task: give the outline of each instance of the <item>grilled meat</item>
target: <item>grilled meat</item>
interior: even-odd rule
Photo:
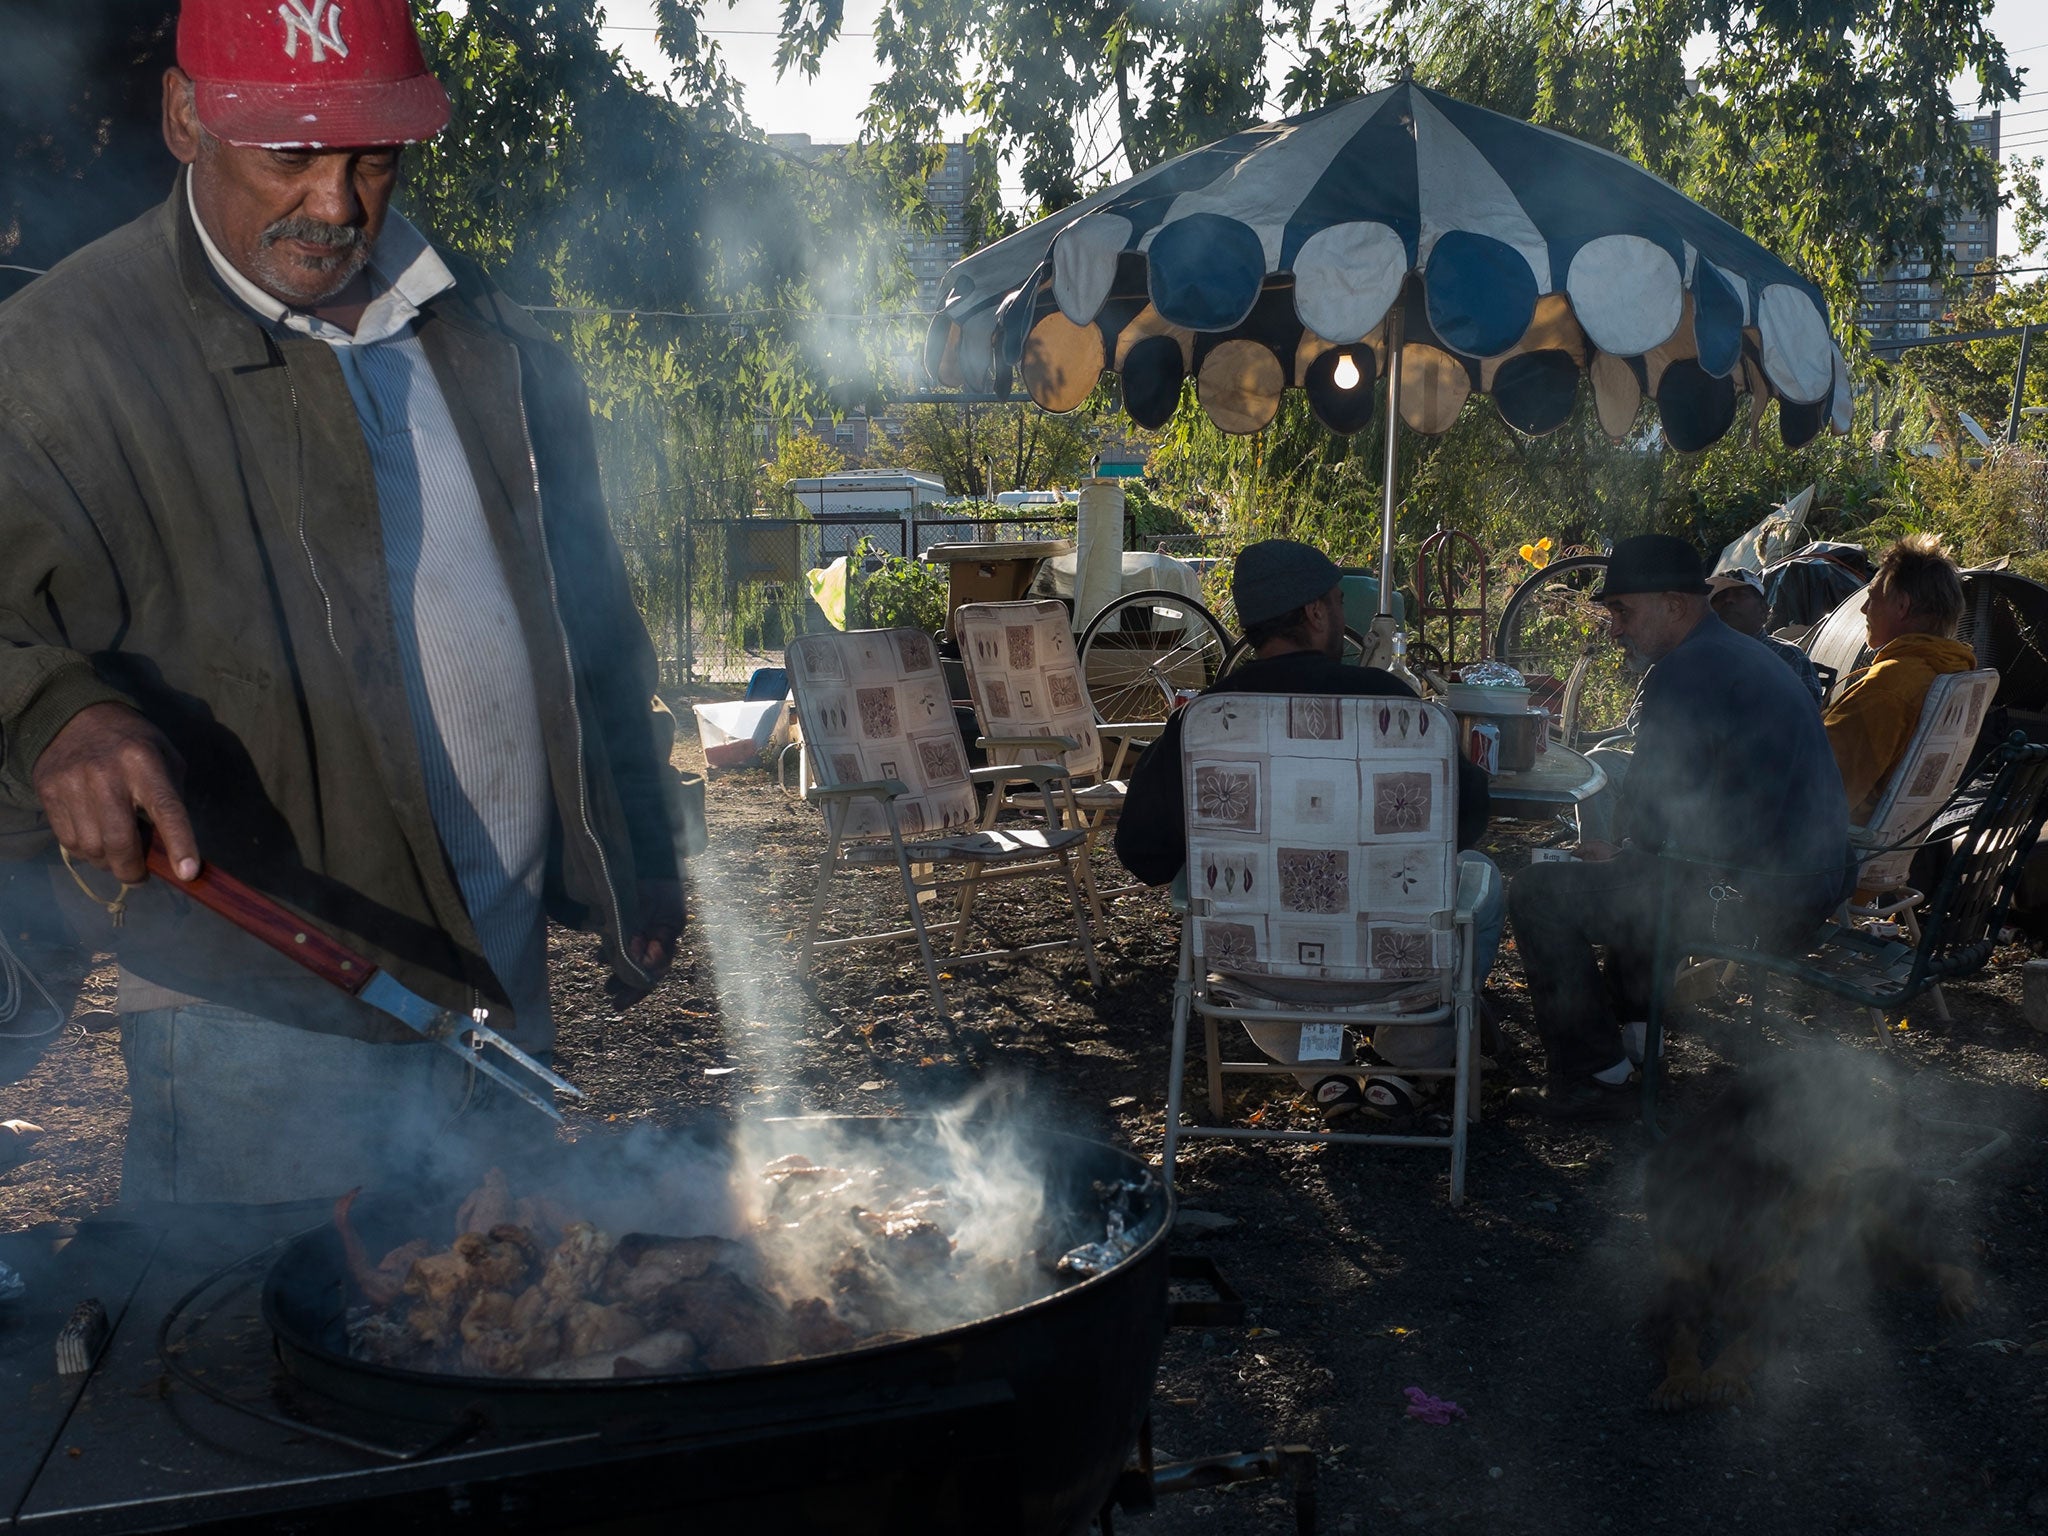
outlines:
[[[460,1205],[453,1244],[437,1252],[418,1239],[371,1267],[349,1224],[347,1196],[335,1211],[353,1279],[370,1306],[349,1318],[351,1350],[362,1358],[488,1375],[570,1380],[751,1367],[798,1355],[826,1354],[901,1333],[921,1312],[920,1294],[955,1261],[943,1190],[890,1190],[881,1171],[826,1167],[796,1156],[768,1165],[765,1223],[751,1241],[629,1233],[618,1239],[540,1199],[517,1195],[498,1168]]]

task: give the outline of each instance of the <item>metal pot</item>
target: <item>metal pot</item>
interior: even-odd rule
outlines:
[[[875,1531],[953,1528],[958,1499],[972,1496],[975,1529],[1058,1535],[1083,1529],[1108,1497],[1143,1422],[1165,1330],[1171,1194],[1153,1182],[1132,1204],[1136,1248],[1112,1268],[1010,1312],[909,1340],[818,1358],[719,1373],[592,1381],[499,1380],[393,1368],[350,1358],[343,1329],[349,1289],[339,1235],[327,1228],[297,1239],[271,1266],[262,1309],[287,1374],[318,1393],[360,1410],[433,1424],[481,1418],[499,1436],[585,1430],[600,1444],[661,1439],[708,1470],[676,1479],[673,1507],[721,1529]],[[1144,1164],[1116,1148],[1070,1136],[1045,1137],[1047,1205],[1070,1224],[1074,1245],[1102,1238],[1097,1183],[1148,1181]],[[356,1226],[370,1249],[448,1227],[456,1200],[366,1196],[354,1207]],[[790,1121],[786,1150],[807,1151],[806,1139],[852,1134],[882,1150],[917,1127],[908,1119]]]

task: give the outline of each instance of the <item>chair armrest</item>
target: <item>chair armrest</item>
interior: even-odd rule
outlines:
[[[1479,908],[1490,897],[1494,884],[1499,878],[1496,868],[1489,862],[1459,859],[1458,863],[1459,875],[1455,901],[1454,921],[1466,922],[1474,919]]]
[[[1063,763],[1029,763],[1005,766],[996,766],[968,769],[970,783],[997,783],[1021,780],[1043,787],[1058,783],[1071,776]]]
[[[885,800],[890,800],[910,793],[909,785],[898,779],[883,779],[830,786],[812,785],[811,796],[822,799],[847,799],[864,797]]]
[[[1070,738],[1063,736],[1037,736],[1023,737],[1001,736],[982,736],[977,738],[977,746],[984,751],[994,749],[1037,750],[1055,750],[1063,753],[1077,750],[1079,743]]]
[[[1165,729],[1166,721],[1120,721],[1098,725],[1098,733],[1107,736],[1125,736],[1148,732],[1157,733]]]

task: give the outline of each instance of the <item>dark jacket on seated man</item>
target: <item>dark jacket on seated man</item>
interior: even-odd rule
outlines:
[[[1650,852],[1662,849],[1720,867],[1768,872],[1732,878],[1747,899],[1798,912],[1825,912],[1845,896],[1847,806],[1827,736],[1800,681],[1774,654],[1710,616],[1649,670],[1642,687],[1634,757],[1615,820],[1616,840]]]
[[[1617,543],[1598,601],[1608,608],[1615,641],[1649,667],[1638,697],[1635,751],[1615,814],[1614,844],[1581,843],[1578,860],[1531,865],[1511,882],[1508,905],[1552,1079],[1542,1089],[1514,1089],[1512,1102],[1555,1117],[1610,1117],[1633,1112],[1628,1043],[1648,1018],[1660,924],[1669,893],[1669,954],[1676,963],[1694,941],[1788,949],[1801,941],[1849,891],[1848,808],[1818,712],[1797,676],[1770,650],[1731,630],[1708,608],[1698,555],[1680,540],[1648,534]]]
[[[1184,865],[1187,835],[1181,749],[1182,716],[1176,711],[1136,766],[1116,828],[1115,847],[1118,857],[1138,879],[1154,886],[1171,882]],[[1204,692],[1361,696],[1415,696],[1409,685],[1382,669],[1348,665],[1313,651],[1295,651],[1246,662]],[[1458,847],[1472,848],[1485,833],[1489,812],[1486,774],[1471,763],[1460,760],[1458,790]]]

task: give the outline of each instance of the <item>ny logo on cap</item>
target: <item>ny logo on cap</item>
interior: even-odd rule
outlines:
[[[286,25],[285,51],[288,57],[297,58],[302,33],[309,46],[311,63],[324,63],[329,51],[344,59],[349,53],[340,35],[341,5],[338,0],[285,0],[276,12]]]

